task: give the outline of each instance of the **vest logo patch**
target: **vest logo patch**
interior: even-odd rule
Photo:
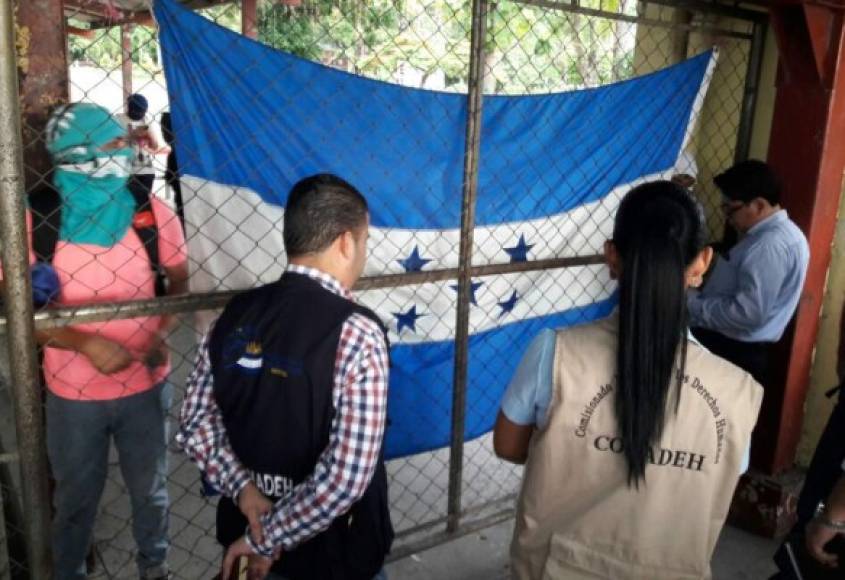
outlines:
[[[299,377],[305,375],[305,362],[301,359],[274,353],[266,351],[273,346],[264,345],[258,337],[259,333],[253,327],[243,326],[237,328],[225,341],[223,349],[224,364],[226,369],[249,375],[259,375],[266,370],[272,377],[280,379],[287,379],[291,377]]]
[[[299,377],[305,374],[303,361],[282,355],[271,355],[267,354],[264,358],[264,362],[271,375],[280,379],[287,379],[290,377]]]
[[[248,371],[257,372],[263,367],[263,361],[261,344],[256,341],[251,341],[246,344],[243,354],[236,360],[236,365]]]

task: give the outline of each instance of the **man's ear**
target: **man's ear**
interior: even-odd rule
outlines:
[[[356,250],[355,238],[351,231],[347,231],[338,236],[336,241],[339,245],[338,248],[341,254],[345,259],[350,260],[354,258],[354,254]]]
[[[700,281],[708,270],[711,264],[713,256],[713,248],[710,246],[706,246],[699,253],[687,269],[687,279],[698,279]]]
[[[760,197],[758,197],[753,200],[750,203],[753,207],[756,214],[761,214],[768,210],[768,209],[772,207],[768,201]]]

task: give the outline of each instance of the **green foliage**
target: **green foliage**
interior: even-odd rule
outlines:
[[[416,71],[416,82],[441,74],[447,89],[462,90],[466,89],[470,46],[471,1],[460,0],[303,0],[301,6],[291,7],[272,0],[259,1],[257,23],[259,41],[305,58],[378,79],[400,81],[408,70]],[[630,76],[632,71],[635,25],[529,6],[509,0],[491,1],[485,42],[486,62],[485,90],[509,93],[542,92],[601,84]],[[94,40],[71,36],[69,44],[71,60],[86,60],[109,70],[120,66],[120,33],[117,27],[99,32]],[[132,33],[132,61],[151,72],[160,68],[153,30],[136,26]],[[225,27],[239,32],[241,28],[240,3],[230,3],[202,10],[203,15]],[[630,13],[637,3],[630,0],[582,0],[582,7]]]
[[[240,32],[242,28],[240,6],[234,3],[226,3],[197,11],[205,17],[223,27],[232,30],[236,32]]]
[[[94,30],[92,39],[74,35],[68,35],[68,47],[69,57],[72,62],[87,62],[109,71],[120,68],[122,59],[121,34],[119,27]],[[130,36],[132,45],[131,59],[134,64],[145,70],[152,72],[160,69],[160,64],[158,60],[158,45],[155,33],[152,29],[140,26],[134,26]],[[71,22],[72,25],[82,28],[79,24]]]

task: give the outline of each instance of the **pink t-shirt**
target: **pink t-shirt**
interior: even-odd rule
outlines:
[[[44,359],[44,372],[48,388],[59,397],[76,400],[112,400],[146,391],[165,379],[170,371],[169,362],[151,370],[142,361],[149,351],[161,322],[161,317],[141,317],[129,319],[74,325],[75,330],[92,333],[117,342],[138,358],[125,369],[111,375],[101,374],[83,354],[69,350],[46,347]],[[75,244],[62,241],[57,242],[53,263],[60,281],[60,294],[56,303],[63,306],[92,303],[148,299],[155,296],[154,277],[145,248],[134,229],[130,228],[121,242],[109,248],[87,244]],[[186,264],[187,254],[183,230],[177,216],[164,202],[153,197],[152,206],[159,234],[159,260],[164,267],[177,267]],[[31,231],[31,217],[27,214],[27,229]],[[30,261],[35,262],[31,252]]]

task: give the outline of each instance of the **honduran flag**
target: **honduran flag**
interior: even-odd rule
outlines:
[[[367,275],[426,271],[457,267],[467,112],[466,95],[409,88],[352,75],[275,50],[221,27],[169,0],[155,1],[185,206],[193,292],[239,289],[278,279],[285,265],[281,226],[286,194],[295,181],[318,172],[333,172],[354,184],[369,200],[372,227]],[[668,178],[677,172],[715,65],[715,53],[709,52],[653,74],[594,89],[542,95],[484,97],[473,266],[599,254],[612,229],[613,215],[622,195],[641,180]],[[614,307],[614,287],[602,265],[591,265],[478,277],[472,283],[466,427],[467,440],[490,431],[505,387],[529,341],[541,328],[565,326],[602,317]],[[360,292],[357,297],[380,315],[390,329],[392,352],[386,456],[395,458],[446,446],[450,435],[457,281],[451,280]]]

